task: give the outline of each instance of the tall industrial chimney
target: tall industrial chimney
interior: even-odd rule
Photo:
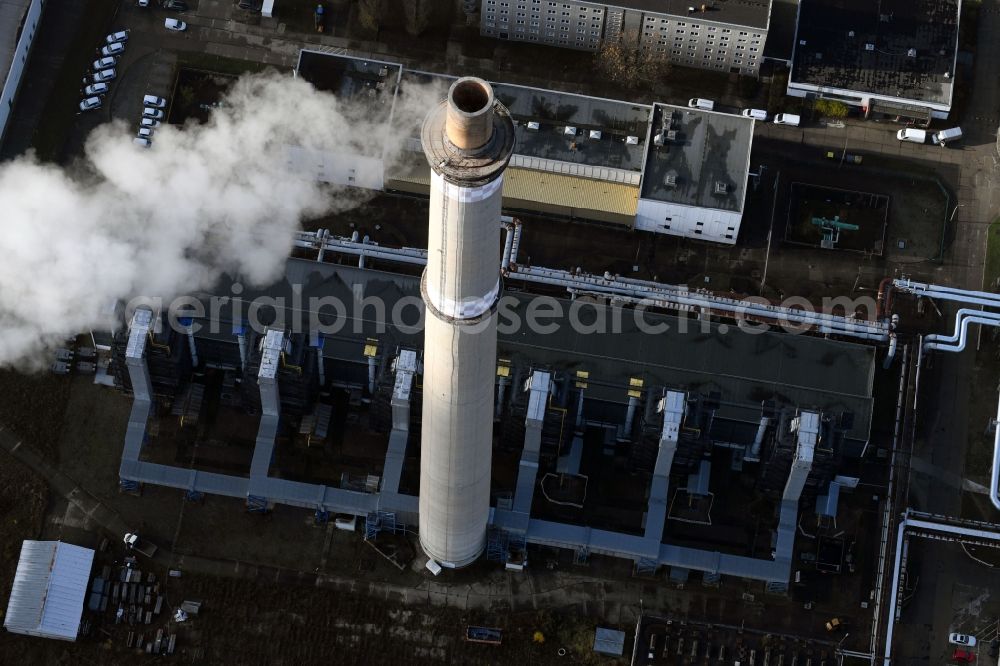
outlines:
[[[419,535],[424,553],[445,567],[462,567],[474,561],[484,551],[490,494],[494,388],[496,372],[496,308],[500,291],[500,223],[503,174],[512,153],[515,132],[507,109],[495,99],[491,85],[476,77],[459,78],[449,89],[447,99],[427,115],[422,128],[422,145],[432,170],[428,262],[420,286],[426,309],[422,412]]]

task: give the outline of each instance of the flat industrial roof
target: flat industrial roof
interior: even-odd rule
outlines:
[[[518,154],[562,161],[602,166],[633,171],[642,171],[645,135],[651,110],[649,106],[555,91],[498,83],[494,83],[495,97],[507,107],[516,122],[515,150]],[[537,122],[538,129],[529,128],[527,122]],[[635,143],[627,143],[628,136],[634,137]],[[600,136],[591,137],[591,131],[599,132]],[[574,132],[570,135],[567,128],[574,128]]]
[[[685,16],[695,19],[740,25],[763,29],[767,28],[770,11],[771,0],[615,0],[607,5],[650,12]],[[692,7],[696,8],[692,13],[688,10]],[[700,10],[705,6],[705,12]]]
[[[717,390],[721,403],[719,417],[752,422],[760,419],[761,403],[766,400],[834,413],[850,412],[854,417],[848,438],[866,441],[871,423],[874,349],[865,345],[781,332],[752,334],[724,324],[711,324],[703,330],[698,322],[662,314],[645,313],[645,321],[651,326],[666,324],[667,330],[654,335],[642,329],[626,311],[620,332],[586,332],[601,311],[609,323],[613,318],[607,307],[600,305],[574,310],[584,330],[562,325],[550,332],[522,330],[498,333],[498,348],[507,357],[543,367],[587,370],[590,374],[588,398],[624,404],[629,378],[637,374],[646,378],[646,386],[665,386],[706,394]],[[402,298],[415,307],[406,307],[402,315],[406,323],[416,322],[421,307],[419,277],[292,258],[287,261],[284,279],[261,289],[246,288],[242,296],[245,305],[258,296],[283,297],[279,302],[309,304],[310,297],[335,297],[350,306],[357,288],[361,298],[380,298],[388,314]],[[351,318],[338,333],[326,335],[328,356],[342,343],[356,346],[358,363],[364,360],[359,352],[368,336],[420,348],[424,345],[422,331],[390,328],[388,333],[378,333],[378,311],[370,305],[357,320]],[[514,300],[512,311],[524,322],[532,295],[506,291]],[[328,326],[335,320],[336,311],[328,306],[314,318]],[[225,278],[213,293],[230,294],[230,278]],[[296,331],[295,315],[288,310],[284,326]],[[297,312],[308,324],[310,314],[304,309]],[[568,313],[571,301],[559,299]],[[294,295],[292,285],[300,285],[299,295]],[[221,309],[223,317],[231,315],[228,308]]]
[[[881,0],[877,3],[848,0],[801,0],[791,82],[918,101],[949,104],[952,98],[959,29],[959,0]]]
[[[300,52],[297,70],[299,75],[318,89],[333,93],[337,98],[362,103],[373,121],[388,119],[402,66],[398,64],[339,55],[331,58],[331,54],[304,49]]]
[[[32,0],[0,0],[0,90],[5,85],[16,51],[21,23]]]
[[[636,172],[642,171],[645,138],[651,106],[491,81],[496,99],[507,107],[515,124],[515,154],[526,157]],[[440,85],[442,94],[456,77],[433,73],[404,71],[399,89],[404,92],[408,85]],[[600,136],[591,136],[591,130],[600,132]],[[583,177],[600,177],[580,172]],[[567,133],[567,128],[576,128],[572,134]],[[528,126],[531,122],[539,124],[537,128]],[[630,144],[628,137],[634,137]]]
[[[744,116],[655,104],[648,158],[642,186],[641,198],[692,206],[738,212],[742,210],[748,174],[748,163],[754,122]],[[661,145],[656,145],[655,136],[662,131],[673,131],[677,135],[666,135]],[[720,191],[720,184],[725,184],[725,191]]]

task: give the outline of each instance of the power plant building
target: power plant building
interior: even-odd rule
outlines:
[[[118,473],[122,490],[134,493],[147,483],[179,489],[191,500],[211,493],[241,500],[251,512],[268,512],[278,503],[311,510],[316,521],[362,532],[366,540],[417,533],[429,570],[466,566],[482,556],[515,572],[524,569],[534,548],[569,550],[581,565],[593,554],[628,559],[642,575],[668,569],[672,578],[699,572],[708,586],[727,576],[759,582],[773,593],[789,590],[800,530],[829,539],[843,558],[843,537],[836,517],[863,508],[869,496],[852,492],[861,481],[872,428],[875,347],[889,338],[889,323],[749,301],[680,286],[519,263],[520,221],[500,214],[506,178],[517,162],[516,115],[505,104],[506,90],[473,77],[453,80],[423,120],[419,143],[430,174],[429,248],[390,247],[320,231],[297,233],[283,279],[263,288],[245,287],[235,275],[192,297],[180,312],[157,312],[143,306],[124,314],[125,325],[114,334],[111,366],[116,385],[133,396]],[[643,180],[678,174],[675,200],[651,200],[667,206],[702,205],[713,189],[732,165],[712,153],[727,136],[735,140],[744,124],[688,110],[656,105],[643,149],[666,148],[673,156],[644,154]],[[672,145],[684,136],[711,155],[700,173]],[[176,465],[201,438],[216,445],[199,447],[196,464]],[[538,292],[549,294],[544,325],[537,325]],[[382,66],[360,72],[386,81]],[[795,334],[781,329],[782,320],[797,325]]]
[[[516,136],[514,152],[504,179],[503,206],[509,213],[537,213],[617,225],[657,233],[686,236],[734,245],[742,218],[754,121],[745,117],[661,104],[653,106],[501,83],[491,83],[497,99],[509,109]],[[340,95],[364,95],[363,99],[379,100],[375,113],[383,113],[395,131],[403,121],[410,124],[409,139],[389,150],[374,140],[367,153],[359,155],[357,172],[328,180],[340,184],[420,194],[430,192],[430,173],[419,138],[419,121],[406,106],[406,90],[420,86],[438,86],[442,96],[455,77],[401,69],[399,65],[378,63],[305,50],[300,53],[299,75]],[[665,145],[660,144],[663,113],[685,122]],[[676,187],[666,181],[672,168],[680,180]],[[314,170],[315,157],[302,161],[303,169]],[[719,181],[726,181],[726,193],[713,194]],[[668,153],[677,153],[672,166],[663,162]],[[380,165],[383,173],[373,178]],[[672,225],[665,217],[677,218]]]

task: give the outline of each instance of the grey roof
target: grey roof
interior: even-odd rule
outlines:
[[[852,412],[855,422],[847,437],[863,441],[868,438],[871,418],[875,351],[866,345],[777,332],[752,334],[714,323],[706,326],[673,316],[645,313],[645,323],[668,326],[668,331],[654,335],[644,332],[633,317],[624,315],[620,332],[579,333],[564,325],[551,333],[500,330],[498,343],[502,353],[522,358],[535,365],[566,369],[585,368],[591,375],[588,398],[624,404],[629,377],[637,373],[646,378],[646,385],[673,386],[704,393],[717,390],[722,396],[718,416],[756,424],[760,417],[760,403],[765,400],[834,412]],[[373,306],[355,312],[352,306],[355,287],[364,298],[379,297],[388,313],[404,297],[415,306],[406,308],[406,321],[414,321],[421,306],[418,277],[292,258],[287,261],[285,279],[262,289],[246,287],[242,295],[244,307],[257,296],[283,297],[287,306],[293,303],[292,284],[301,285],[300,324],[290,309],[286,311],[286,326],[308,328],[310,297],[334,297],[349,306],[341,330],[325,336],[324,356],[364,362],[362,350],[365,337],[382,337],[385,326]],[[391,329],[396,342],[418,349],[424,346],[421,331]],[[531,297],[508,291],[513,313],[523,321]],[[613,320],[605,307],[577,307],[580,323],[592,323],[599,310],[609,322]],[[336,313],[328,304],[315,319],[331,326]],[[220,295],[231,294],[229,277],[213,291]],[[231,308],[225,306],[220,314],[228,317]],[[559,300],[567,312],[571,302]]]
[[[638,171],[642,169],[645,136],[651,110],[650,106],[494,82],[495,97],[510,110],[512,117],[517,121],[515,148],[517,154],[577,163]],[[601,139],[589,139],[590,130],[601,131]],[[632,145],[626,143],[627,136],[636,136],[640,143]],[[577,131],[574,136],[566,135],[566,127],[575,127]],[[526,124],[531,121],[539,123],[538,130],[529,129]]]
[[[651,137],[648,148],[649,156],[642,186],[641,198],[668,202],[677,204],[737,212],[742,211],[748,177],[749,156],[752,138],[753,121],[743,116],[656,104],[651,132],[654,136],[663,129],[677,131],[676,139],[666,139],[662,146],[657,146]],[[725,193],[716,193],[716,183],[725,183]],[[675,177],[675,184],[667,183],[669,175]]]
[[[959,9],[957,0],[882,0],[878,3],[849,0],[801,0],[791,82],[876,94],[916,101],[950,104],[953,90],[955,61],[958,45]],[[907,55],[914,48],[915,56]]]
[[[26,11],[32,0],[0,0],[0,90],[4,86],[15,55],[20,27]]]
[[[606,5],[650,12],[683,16],[698,20],[747,26],[763,29],[767,27],[770,10],[771,0],[614,0]],[[692,7],[696,7],[694,12],[687,11]],[[700,11],[703,6],[705,11]]]
[[[342,55],[332,56],[326,53],[305,49],[299,52],[298,75],[319,89],[333,93],[340,99],[350,99],[356,102],[366,102],[363,107],[371,121],[378,122],[388,119],[401,68],[400,64],[358,58]]]
[[[24,540],[3,625],[9,632],[57,639],[74,641],[77,636],[94,556],[94,550],[56,541],[40,541]]]
[[[516,125],[515,155],[638,172],[642,170],[644,147],[651,107],[646,105],[502,83],[491,81],[496,99],[507,107]],[[444,90],[456,77],[431,73],[405,71],[402,77],[400,89],[404,91],[408,83],[424,85],[438,83],[444,97]],[[600,130],[601,139],[590,139],[589,130]],[[573,137],[565,133],[565,127],[574,127],[578,130]],[[625,143],[628,136],[638,137],[638,144]],[[538,130],[527,128],[528,122],[538,122]]]

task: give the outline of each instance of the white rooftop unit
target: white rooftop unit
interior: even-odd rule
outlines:
[[[577,132],[577,128],[572,126],[566,126],[564,129],[564,134],[567,135],[572,136],[576,136]]]
[[[640,139],[636,136],[629,135],[631,136],[627,136],[626,140],[626,144],[629,145],[638,145]]]
[[[24,540],[3,625],[12,633],[71,641],[76,640],[83,611],[94,555],[94,550],[56,541],[44,541]]]
[[[541,124],[536,121],[529,121],[527,124],[527,129],[531,130],[536,131],[540,129],[540,125]]]
[[[263,0],[261,7],[261,15],[264,17],[272,18],[273,14],[274,0]]]
[[[599,130],[590,130],[589,133],[589,138],[591,139],[598,140],[602,138],[602,132]]]

